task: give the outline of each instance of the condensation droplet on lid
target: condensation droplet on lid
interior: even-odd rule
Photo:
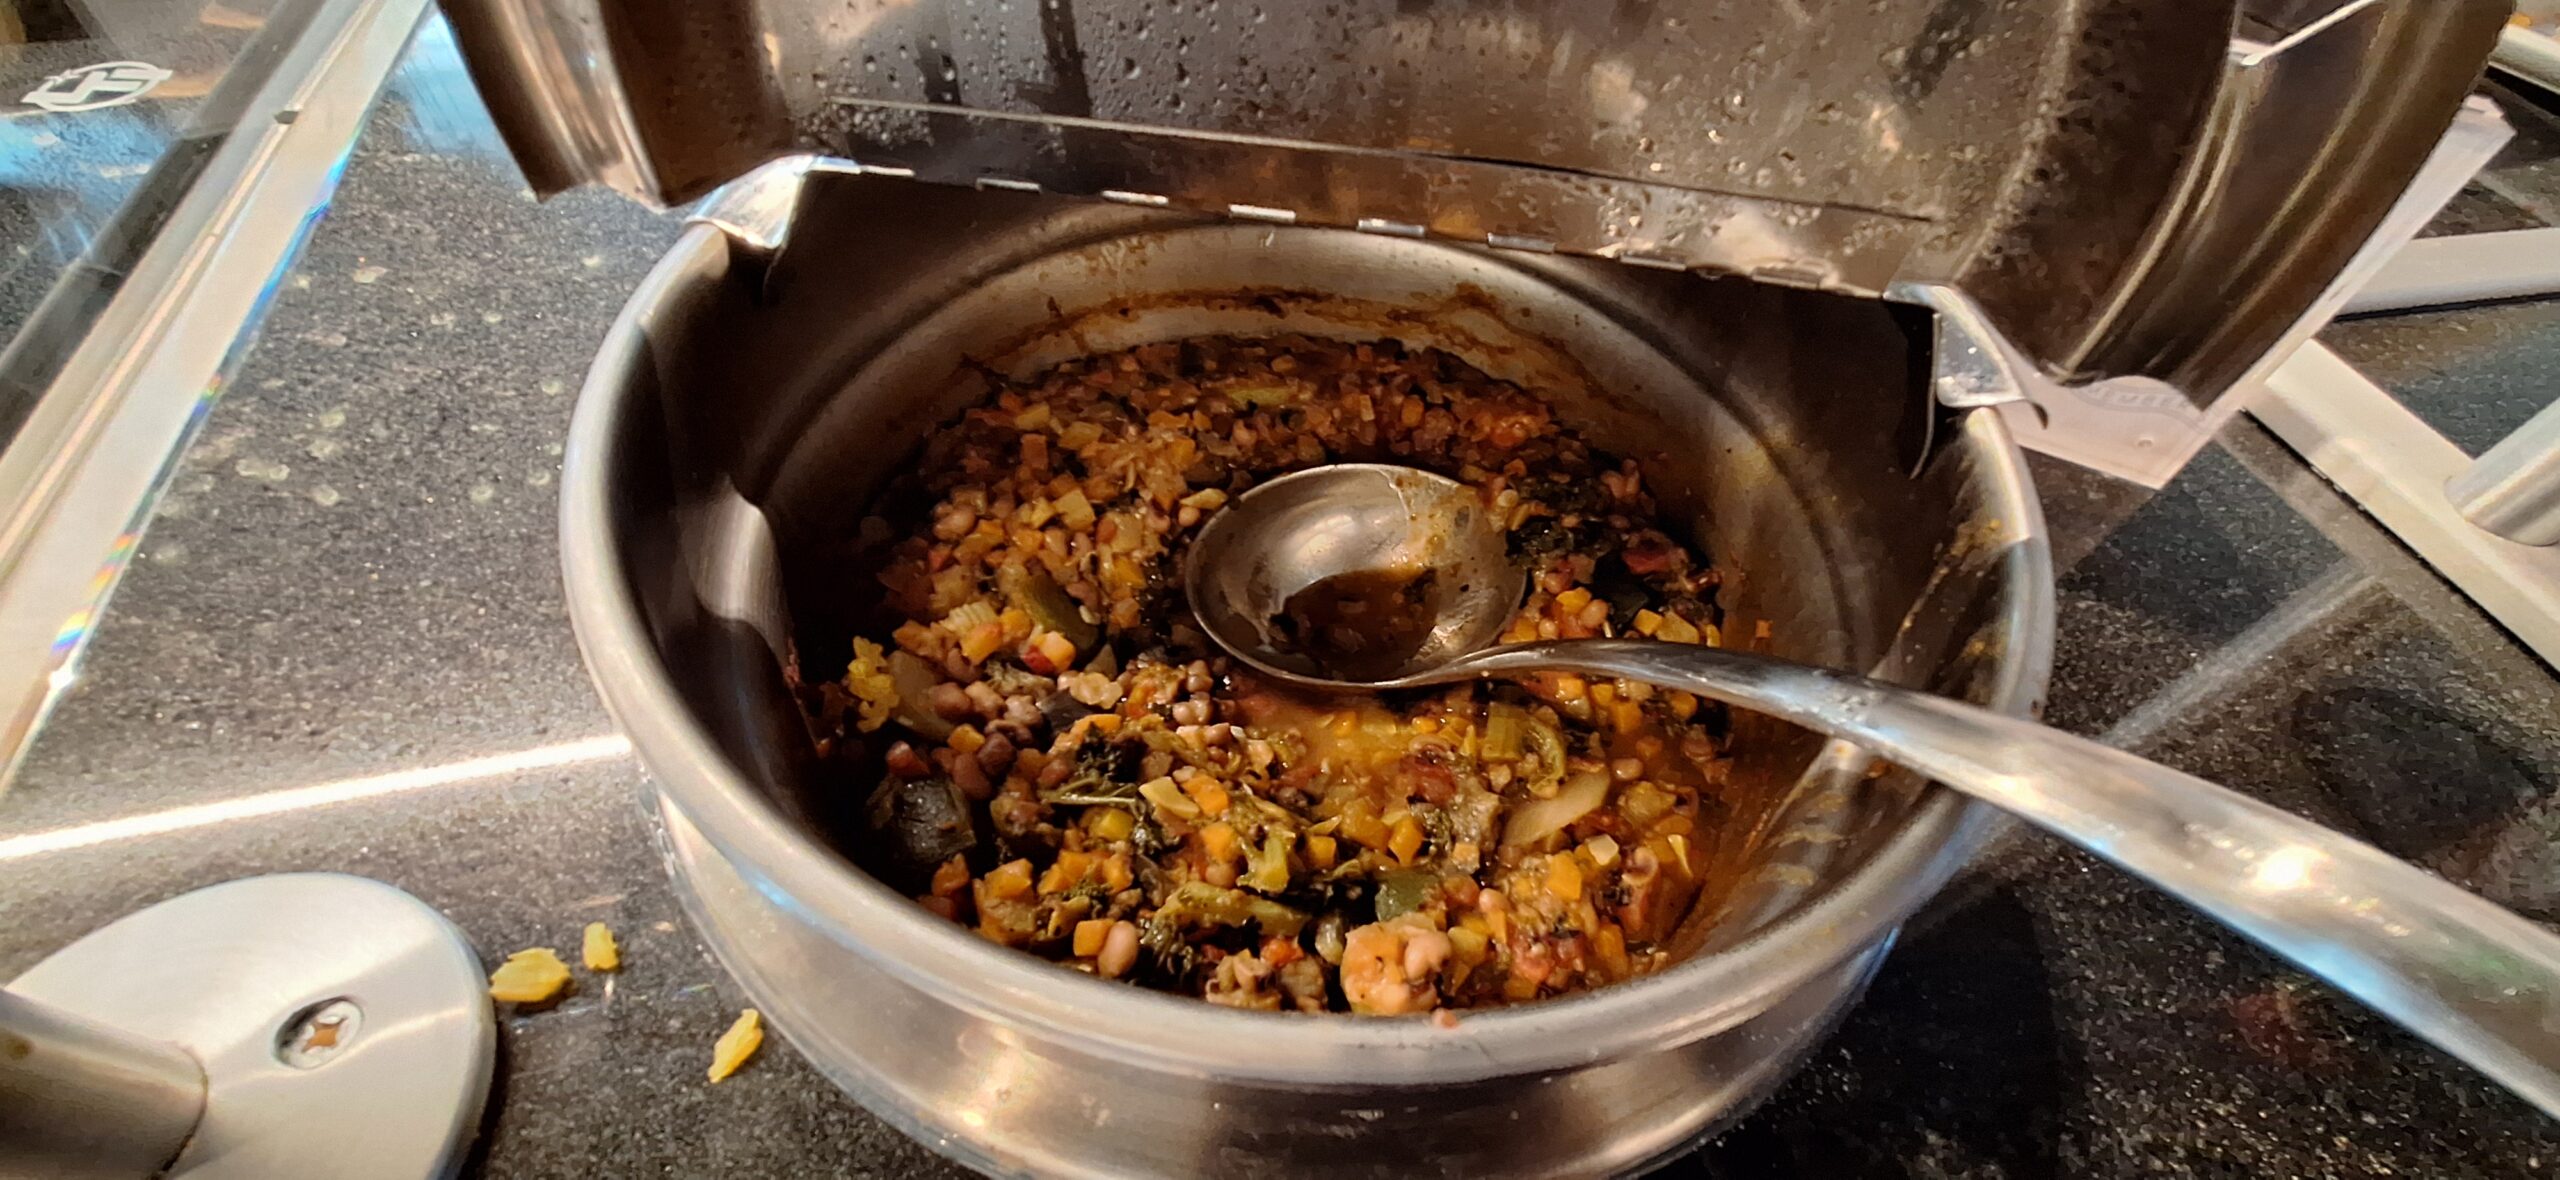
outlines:
[[[327,485],[320,485],[313,488],[309,494],[314,503],[324,508],[337,506],[343,498],[337,490]]]
[[[495,485],[485,482],[473,485],[468,492],[468,499],[475,504],[488,504],[496,497],[496,490]]]

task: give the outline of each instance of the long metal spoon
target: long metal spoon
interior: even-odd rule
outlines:
[[[2373,847],[2217,785],[2036,723],[1854,675],[1741,652],[1644,640],[1585,639],[1489,646],[1522,599],[1525,575],[1508,560],[1503,533],[1464,484],[1410,468],[1359,464],[1307,469],[1246,491],[1204,526],[1186,558],[1186,593],[1209,636],[1238,659],[1279,679],[1328,690],[1390,690],[1544,671],[1627,679],[1694,692],[1852,742],[2066,838],[2245,934],[2488,1075],[2554,1117],[2560,1117],[2560,937]]]

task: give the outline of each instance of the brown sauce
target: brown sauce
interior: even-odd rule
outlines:
[[[1272,621],[1276,632],[1328,677],[1355,682],[1390,679],[1404,671],[1430,640],[1437,621],[1433,595],[1436,573],[1426,568],[1405,568],[1345,572],[1322,579],[1292,594]]]

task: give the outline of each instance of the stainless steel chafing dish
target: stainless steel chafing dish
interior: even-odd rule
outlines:
[[[796,1045],[863,1102],[955,1156],[993,1170],[1043,1173],[1588,1172],[1641,1167],[1747,1110],[1853,998],[1903,920],[1979,846],[1990,817],[1921,783],[1861,784],[1855,752],[1802,737],[1770,746],[1773,799],[1740,857],[1752,885],[1699,923],[1697,954],[1657,976],[1583,997],[1468,1017],[1457,1029],[1230,1012],[1099,983],[977,943],[854,870],[820,837],[781,673],[796,615],[826,609],[812,544],[969,391],[947,379],[963,361],[1029,368],[1081,349],[1217,331],[1413,334],[1490,368],[1587,376],[1550,388],[1586,430],[1664,452],[1701,540],[1759,576],[1735,610],[1784,620],[1782,650],[2025,711],[2042,692],[2051,640],[2051,557],[2012,428],[2054,451],[2105,451],[2110,421],[2069,407],[2169,406],[2194,423],[2309,329],[2447,129],[2506,13],[2503,3],[2436,0],[1538,4],[1077,0],[942,2],[452,0],[446,5],[484,92],[537,189],[598,182],[661,205],[710,196],[608,338],[583,396],[564,475],[563,540],[575,624],[600,688],[652,769],[672,868],[705,935]],[[1215,296],[1252,286],[1296,295],[1241,318]],[[1096,338],[1091,313],[1147,297]],[[1448,306],[1460,283],[1490,303]]]

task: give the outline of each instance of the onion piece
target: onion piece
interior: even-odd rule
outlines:
[[[892,718],[925,739],[938,741],[948,738],[954,729],[953,723],[940,716],[931,703],[932,690],[940,679],[925,661],[909,652],[901,650],[891,653],[888,663],[898,702]]]
[[[1608,773],[1592,771],[1571,775],[1552,798],[1531,800],[1513,809],[1506,822],[1502,840],[1504,847],[1535,843],[1563,830],[1582,817],[1596,810],[1605,802],[1610,784]]]

